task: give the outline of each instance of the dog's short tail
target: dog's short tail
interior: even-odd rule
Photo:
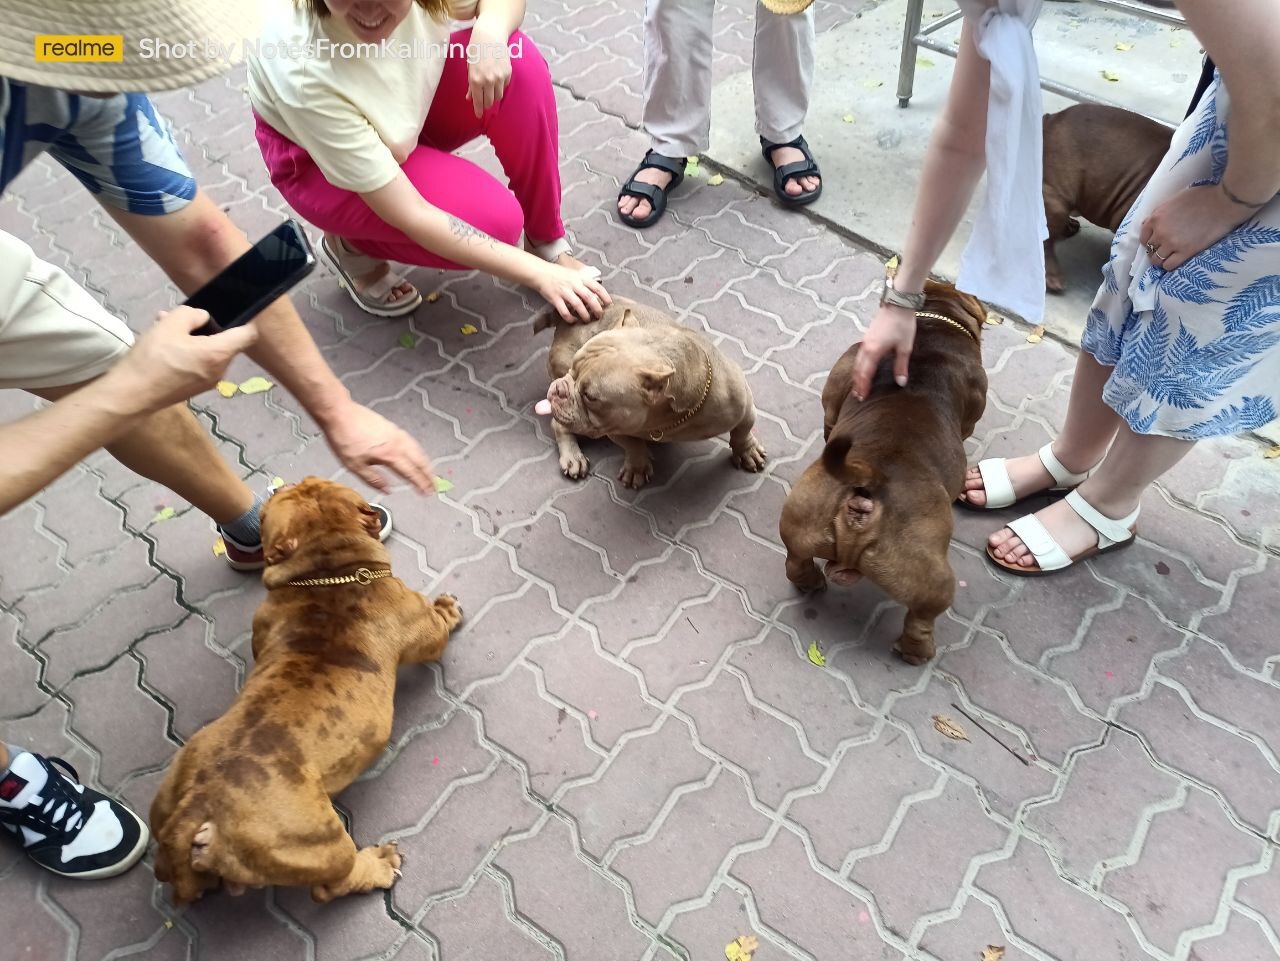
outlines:
[[[871,464],[853,454],[851,440],[846,436],[834,436],[829,440],[824,449],[822,457],[824,467],[829,474],[851,487],[864,490],[868,496],[873,495],[881,485],[883,478],[879,471]]]

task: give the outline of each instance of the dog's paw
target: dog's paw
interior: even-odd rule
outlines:
[[[651,460],[640,464],[625,463],[619,472],[618,477],[624,487],[631,489],[640,489],[650,482],[653,475],[653,464]]]
[[[589,474],[590,460],[579,450],[575,452],[561,454],[559,458],[559,466],[565,476],[574,480],[581,480]]]
[[[369,869],[373,888],[389,888],[393,886],[396,880],[402,876],[401,868],[402,858],[395,843],[389,843],[374,847],[367,848],[358,853],[370,855],[371,859]]]
[[[933,643],[923,644],[916,640],[912,640],[903,635],[893,647],[893,652],[909,665],[920,666],[928,663],[934,656],[936,652]]]
[[[758,472],[764,469],[767,459],[767,453],[760,443],[753,436],[743,448],[732,452],[732,462],[735,467],[750,472]]]
[[[815,571],[813,574],[792,580],[793,586],[798,590],[804,593],[812,593],[823,590],[827,587],[827,580],[821,571]]]
[[[436,597],[433,601],[433,605],[446,621],[450,631],[464,620],[464,611],[456,596],[452,594],[443,594]]]

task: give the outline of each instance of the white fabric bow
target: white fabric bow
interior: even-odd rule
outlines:
[[[1034,324],[1043,320],[1045,301],[1044,241],[1048,235],[1042,196],[1042,102],[1038,65],[1031,33],[1044,0],[960,0],[956,0],[973,28],[977,50],[990,64],[990,84],[985,145],[987,182],[985,198],[962,256],[957,283],[962,290],[1009,308]]]

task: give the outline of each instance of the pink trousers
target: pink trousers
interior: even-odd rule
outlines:
[[[516,32],[511,40],[523,40],[523,57],[511,59],[512,77],[502,99],[477,119],[468,98],[468,65],[464,56],[449,54],[418,143],[401,168],[426,201],[510,245],[518,242],[522,229],[538,244],[564,237],[558,157],[558,119],[549,70],[543,57],[526,36]],[[354,248],[369,255],[398,262],[445,269],[471,269],[428,251],[376,215],[359,194],[333,186],[303,149],[282,135],[255,114],[257,139],[272,182],[299,216],[322,231],[339,235]],[[481,134],[488,137],[509,181],[510,189],[474,163],[451,153]],[[464,49],[470,38],[470,29],[453,33],[449,50]]]

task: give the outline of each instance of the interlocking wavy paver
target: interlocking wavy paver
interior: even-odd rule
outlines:
[[[1110,871],[1103,882],[1101,890],[1128,905],[1145,936],[1156,946],[1172,954],[1183,931],[1212,922],[1231,871],[1258,863],[1266,845],[1262,840],[1243,831],[1235,830],[1218,802],[1203,790],[1191,789],[1182,807],[1156,814],[1150,822],[1137,863]],[[1194,873],[1185,867],[1194,862]]]
[[[698,552],[702,566],[725,581],[740,586],[745,592],[746,602],[753,613],[765,617],[781,602],[791,597],[794,590],[786,578],[784,570],[785,554],[780,546],[768,545],[748,536],[743,518],[726,509],[713,525],[692,530],[685,535],[685,543]]]
[[[625,732],[649,727],[658,717],[658,709],[644,701],[639,681],[634,674],[599,654],[585,628],[574,626],[563,638],[535,646],[527,656],[527,660],[541,667],[545,688],[554,697],[574,707],[587,718],[587,728],[592,739],[605,750],[611,749]]]
[[[468,700],[484,714],[485,736],[513,753],[527,766],[530,786],[541,798],[550,798],[566,780],[590,774],[600,765],[603,754],[588,747],[584,720],[568,714],[539,695],[534,672],[524,665],[517,665],[510,675],[499,682],[482,686],[473,691]]]
[[[955,919],[935,923],[927,929],[920,943],[920,948],[941,961],[956,959],[978,959],[985,948],[989,946],[1004,948],[1000,961],[1040,961],[1010,943],[1004,934],[992,909],[976,897],[970,895],[965,901],[960,913]]]
[[[7,880],[4,897],[0,899],[0,922],[3,926],[6,942],[21,947],[22,954],[39,961],[57,961],[69,957],[73,942],[73,929],[43,902],[43,892],[37,888],[35,871],[33,867],[25,877],[21,873],[15,880]]]
[[[142,666],[133,656],[125,655],[104,670],[80,676],[66,686],[65,693],[74,706],[70,728],[98,750],[97,780],[108,789],[117,787],[125,776],[133,772],[156,768],[165,763],[177,746],[166,735],[169,716],[165,708],[138,687]]]
[[[765,626],[744,612],[741,598],[733,591],[721,588],[712,599],[688,605],[657,641],[638,644],[627,651],[626,660],[642,671],[650,694],[663,701],[669,700],[678,687],[705,680],[728,648],[739,642],[758,636]]]
[[[853,956],[881,961],[897,961],[906,957],[902,952],[880,942],[868,904],[835,882],[814,872],[802,843],[794,834],[784,829],[777,833],[768,847],[740,855],[731,866],[731,875],[751,887],[761,922],[816,958],[835,958]]]
[[[835,672],[820,670],[805,656],[798,652],[793,642],[779,631],[773,629],[757,643],[739,647],[728,662],[744,674],[756,699],[799,721],[812,749],[829,757],[841,741],[869,734],[877,719],[856,705],[847,686]]]
[[[855,849],[868,848],[883,841],[905,797],[929,789],[939,781],[940,774],[920,761],[906,736],[896,728],[884,725],[874,740],[848,748],[838,762],[834,774],[821,791],[796,798],[788,808],[787,816],[806,830],[818,859],[834,872],[840,872],[848,855]]]
[[[826,650],[827,665],[850,681],[863,704],[874,710],[879,710],[891,693],[909,690],[917,684],[928,667],[908,665],[892,650],[902,633],[904,609],[895,604],[885,603],[877,588],[871,587],[882,606],[868,607],[865,612],[842,629],[837,627],[828,632],[812,631],[807,635],[818,641],[820,649]],[[968,633],[968,628],[945,614],[935,622],[934,639],[940,651],[961,644]],[[813,603],[826,603],[848,588],[830,589]],[[800,631],[801,641],[805,640],[807,633]]]
[[[464,634],[457,635],[446,650],[444,658],[444,680],[449,689],[459,693],[477,681],[498,675],[507,670],[512,662],[533,640],[554,634],[563,628],[563,617],[552,610],[550,597],[542,585],[532,584],[520,595],[475,608],[475,616],[468,608]],[[464,602],[464,609],[481,602]]]
[[[1251,670],[1262,671],[1270,660],[1280,658],[1280,633],[1274,630],[1274,600],[1280,593],[1280,559],[1269,557],[1262,571],[1242,576],[1236,584],[1230,608],[1224,612],[1206,615],[1200,623],[1200,630],[1206,635],[1225,644],[1236,660]]]
[[[939,662],[940,669],[954,676],[961,682],[971,702],[988,713],[1000,716],[1013,723],[1027,734],[1032,752],[1056,764],[1062,765],[1070,749],[1099,742],[1104,732],[1103,724],[1081,713],[1072,702],[1066,690],[1051,682],[1038,672],[1010,662],[997,639],[983,630],[975,633],[969,647],[947,653]]]
[[[1016,595],[1011,603],[1003,604],[986,614],[983,621],[984,626],[1000,634],[1019,658],[1029,664],[1039,664],[1046,653],[1072,645],[1080,631],[1083,613],[1091,609],[1118,607],[1122,600],[1120,590],[1099,580],[1088,564],[1067,570],[1055,577],[1056,590],[1034,590],[1029,583]],[[993,512],[990,516],[981,514],[986,532],[998,529],[1003,512]],[[1034,604],[1023,600],[1026,593],[1034,593]]]
[[[457,783],[422,830],[399,838],[400,848],[406,859],[405,874],[392,893],[393,902],[407,915],[417,915],[428,898],[460,888],[498,846],[509,842],[510,837],[529,830],[543,813],[543,808],[530,800],[518,774],[510,765],[499,764],[488,778],[480,782]]]
[[[1059,877],[1044,849],[1024,838],[1019,841],[1009,858],[982,865],[973,883],[977,888],[1001,900],[1013,934],[1057,961],[1093,961],[1102,957],[1115,961],[1144,961],[1151,956],[1144,951],[1121,912],[1095,899],[1084,891]]]
[[[238,679],[243,666],[216,653],[206,642],[211,626],[199,616],[188,615],[178,626],[149,636],[137,645],[137,652],[143,663],[143,679],[149,688],[165,700],[172,712],[172,727],[175,734],[185,742],[201,727],[221,715],[234,697],[238,687]]]
[[[717,886],[712,897],[706,906],[679,914],[665,932],[684,949],[690,959],[718,959],[725,951],[727,945],[740,937],[756,937],[759,945],[756,955],[762,961],[800,957],[770,935],[760,927],[752,924],[745,902],[739,892],[724,884]]]
[[[58,563],[63,548],[54,538],[37,532],[36,527],[39,523],[40,509],[34,501],[0,518],[0,542],[7,544],[23,543],[23,564],[6,565],[0,572],[0,601],[15,603],[32,589],[55,584],[64,577],[65,571]]]
[[[1273,942],[1269,940],[1256,922],[1233,911],[1228,918],[1227,928],[1222,934],[1196,941],[1189,957],[1195,961],[1236,961],[1243,958],[1271,959],[1280,957],[1280,951]]]
[[[1050,662],[1054,674],[1071,683],[1085,705],[1105,717],[1116,700],[1139,694],[1154,657],[1164,651],[1170,651],[1182,644],[1185,635],[1159,619],[1148,603],[1128,594],[1119,609],[1098,613],[1090,623],[1077,648],[1053,656]]]
[[[651,533],[649,520],[643,513],[621,509],[610,497],[603,484],[584,484],[556,498],[555,506],[564,516],[569,530],[580,538],[602,547],[613,571],[621,573],[628,572],[639,562],[658,559],[670,546]]]
[[[1181,683],[1201,709],[1243,731],[1256,736],[1269,747],[1273,755],[1280,756],[1280,712],[1276,712],[1276,700],[1280,695],[1280,682],[1267,683],[1238,670],[1230,663],[1222,650],[1202,640],[1192,640],[1184,652],[1162,662],[1159,669],[1162,676]]]
[[[41,522],[45,528],[64,543],[63,559],[68,565],[75,567],[94,554],[112,549],[118,542],[122,527],[122,516],[119,509],[98,496],[98,481],[92,474],[77,472],[68,476],[65,482],[54,485],[39,496],[39,502],[43,510]]]
[[[333,905],[318,904],[311,899],[309,891],[303,888],[277,890],[274,901],[277,909],[306,931],[313,941],[315,961],[351,961],[382,956],[397,942],[405,938],[406,933],[403,927],[388,915],[381,893],[351,897],[338,903],[337,910],[332,910]]]
[[[707,443],[667,445],[654,450],[656,463],[655,482],[660,486],[642,490],[634,498],[634,503],[652,516],[658,529],[669,536],[674,536],[688,525],[702,522],[736,491],[754,488],[759,482],[759,477],[734,469],[727,445]]]
[[[1280,775],[1266,761],[1256,745],[1238,734],[1198,718],[1180,692],[1157,680],[1148,697],[1125,706],[1118,715],[1118,721],[1142,735],[1160,761],[1219,790],[1242,820],[1257,830],[1266,831],[1273,812],[1280,807]]]
[[[1179,780],[1154,766],[1137,738],[1120,730],[1111,728],[1103,745],[1076,753],[1071,762],[1071,773],[1060,796],[1030,807],[1023,823],[1047,842],[1064,871],[1081,882],[1094,883],[1096,870],[1104,863],[1126,856],[1137,831],[1146,824],[1152,807],[1177,803]]]
[[[0,609],[0,677],[4,678],[3,703],[0,703],[0,716],[17,717],[34,712],[48,697],[38,686],[41,668],[39,660],[25,647],[18,642],[19,623],[16,617]]]
[[[154,880],[147,871],[134,871],[90,886],[81,881],[54,877],[50,880],[46,893],[47,899],[76,921],[78,929],[72,957],[75,961],[100,961],[114,952],[116,956],[134,956],[134,949],[146,945],[154,957],[184,957],[190,941],[183,931],[175,926],[166,926],[167,907],[154,903]],[[50,952],[49,959],[59,956]]]
[[[1274,544],[1274,535],[1280,527],[1280,492],[1276,488],[1274,471],[1268,462],[1257,457],[1255,450],[1252,457],[1240,457],[1229,465],[1221,483],[1215,491],[1207,493],[1199,502],[1202,508],[1222,516],[1239,535],[1256,543],[1270,537],[1269,543]]]
[[[163,575],[158,575],[141,589],[123,591],[113,595],[84,622],[66,630],[59,630],[40,642],[38,649],[46,661],[45,682],[59,689],[81,673],[103,667],[123,651],[136,639],[146,633],[176,626],[188,614],[177,603],[175,581]]]
[[[581,615],[584,620],[596,626],[602,648],[619,654],[633,641],[656,636],[678,604],[709,594],[716,586],[700,577],[693,556],[688,550],[675,548],[661,563],[639,567],[627,578],[620,592],[609,598],[596,601],[585,608]],[[663,603],[654,603],[657,598],[663,599]]]
[[[682,694],[676,705],[692,718],[702,743],[746,771],[750,778],[755,797],[771,807],[777,808],[788,792],[814,783],[822,773],[822,765],[805,754],[794,728],[755,704],[745,693],[742,682],[732,673],[722,672],[710,686]]]
[[[629,739],[597,779],[569,788],[558,805],[575,818],[584,851],[600,859],[612,843],[622,838],[643,833],[677,787],[702,781],[715,762],[695,749],[688,725],[676,718],[668,716],[654,732]]]
[[[560,607],[575,611],[585,600],[615,590],[622,579],[621,573],[608,569],[602,554],[567,535],[563,518],[549,512],[530,525],[511,529],[502,538],[515,549],[521,567],[555,586],[556,600]]]
[[[924,916],[951,907],[970,867],[971,859],[1000,850],[1009,832],[985,813],[973,789],[949,778],[938,797],[919,800],[907,808],[887,850],[856,859],[848,876],[872,893],[886,927],[904,939]]]
[[[1153,600],[1171,621],[1183,626],[1190,626],[1196,613],[1216,606],[1221,598],[1221,589],[1199,582],[1186,563],[1171,554],[1151,545],[1140,542],[1117,555],[1090,562],[1100,576],[1120,583],[1134,593]]]
[[[921,692],[897,699],[891,707],[891,714],[907,724],[915,735],[925,756],[935,758],[974,779],[990,807],[1004,817],[1012,818],[1020,804],[1030,799],[1049,796],[1058,778],[1041,764],[1023,765],[1004,748],[978,730],[951,706],[955,698],[955,688],[934,678]],[[937,715],[951,718],[968,732],[970,740],[953,740],[936,731],[932,718]],[[985,724],[1009,749],[1025,757],[1027,751],[1018,735],[988,720]]]
[[[567,961],[589,961],[603,957],[639,958],[650,945],[650,939],[628,922],[626,902],[621,887],[590,866],[576,854],[570,829],[563,821],[553,818],[534,836],[506,845],[494,863],[510,877],[516,911],[561,944]],[[589,911],[577,911],[578,905],[590,905]]]
[[[693,899],[703,894],[732,847],[764,837],[770,821],[751,806],[744,783],[738,776],[722,768],[709,786],[681,794],[652,838],[635,845],[622,847],[609,866],[630,882],[638,915],[656,926],[669,906]]]
[[[287,922],[274,906],[275,892],[251,890],[241,897],[205,896],[197,910],[188,910],[184,916],[185,922],[193,927],[200,955],[227,961],[260,961],[267,958],[277,961],[301,961],[308,957],[306,936]]]
[[[1280,936],[1280,860],[1273,856],[1271,865],[1268,871],[1242,879],[1236,888],[1236,901],[1258,913],[1269,925],[1273,934]]]
[[[503,886],[491,875],[481,876],[465,895],[432,905],[418,925],[439,943],[444,961],[490,961],[494,959],[519,959],[523,961],[552,961],[555,956],[551,949],[531,935],[528,930],[515,922],[506,905]]]
[[[1142,500],[1142,536],[1153,543],[1177,553],[1190,561],[1193,571],[1209,580],[1225,584],[1233,572],[1255,567],[1261,557],[1257,548],[1239,543],[1221,522],[1177,504],[1171,504],[1159,491],[1150,491]]]

